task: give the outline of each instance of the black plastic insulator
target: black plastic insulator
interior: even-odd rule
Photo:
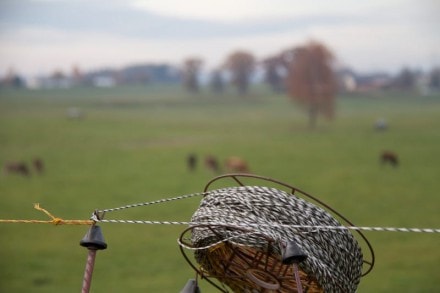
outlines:
[[[297,264],[302,262],[306,260],[307,256],[294,241],[290,241],[283,247],[282,248],[282,263],[285,264],[291,264],[295,263]]]
[[[199,287],[198,286],[197,281],[194,279],[189,279],[185,286],[180,292],[181,293],[199,293],[201,292]]]
[[[103,250],[107,248],[107,243],[106,243],[104,238],[100,227],[96,225],[93,225],[86,234],[80,242],[80,245],[87,248],[91,250]]]

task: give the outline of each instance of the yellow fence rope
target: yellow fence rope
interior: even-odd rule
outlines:
[[[4,219],[0,219],[0,223],[33,223],[44,224],[65,225],[93,225],[95,222],[92,220],[65,220],[61,218],[57,217],[56,217],[49,212],[45,209],[41,207],[40,207],[39,203],[35,203],[34,208],[45,213],[45,214],[51,218],[51,220],[26,220]]]

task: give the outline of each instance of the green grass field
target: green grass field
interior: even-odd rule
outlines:
[[[106,89],[82,89],[42,91],[0,90],[0,162],[23,160],[29,162],[35,157],[42,157],[47,171],[42,175],[33,174],[30,178],[1,174],[0,179],[0,219],[48,219],[43,213],[32,209],[36,202],[57,216],[66,219],[88,219],[94,210],[114,207],[202,191],[205,184],[215,175],[201,166],[193,173],[187,171],[185,160],[188,153],[193,152],[202,157],[211,153],[221,160],[233,155],[246,158],[253,173],[278,179],[308,192],[329,204],[359,226],[440,227],[440,96],[421,97],[414,94],[382,93],[369,96],[343,96],[338,99],[336,118],[330,122],[320,120],[317,129],[309,131],[305,114],[283,95],[273,95],[263,88],[255,89],[248,98],[237,97],[231,92],[222,97],[204,93],[192,97],[176,87],[147,86]],[[92,287],[92,292],[178,292],[194,274],[181,255],[176,240],[185,226],[110,224],[102,223],[101,227],[109,247],[97,255]],[[58,226],[38,224],[0,224],[0,292],[80,292],[87,251],[78,244],[88,226]],[[440,292],[440,234],[365,232],[376,252],[376,264],[372,272],[361,280],[358,292]],[[195,198],[107,214],[105,218],[189,221],[201,198]],[[399,168],[379,165],[379,153],[386,149],[397,151],[401,161]],[[80,107],[87,115],[81,120],[67,119],[66,112],[69,107]],[[385,117],[390,125],[387,132],[375,132],[372,126],[378,117]],[[203,280],[201,286],[202,292],[217,292]]]

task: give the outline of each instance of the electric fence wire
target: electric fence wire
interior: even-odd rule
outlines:
[[[98,223],[110,223],[133,224],[160,225],[186,225],[191,226],[203,224],[206,225],[231,225],[227,222],[202,222],[180,221],[166,221],[144,220],[112,219],[104,219],[103,215],[108,213],[132,208],[149,206],[155,204],[166,203],[174,201],[186,199],[199,196],[205,196],[211,193],[208,191],[188,194],[169,198],[165,198],[153,201],[131,204],[113,208],[109,208],[95,211],[92,213],[91,220]],[[315,232],[319,230],[333,231],[342,230],[370,231],[379,232],[393,232],[416,233],[440,233],[440,228],[421,228],[399,227],[389,227],[349,226],[338,226],[316,225],[293,225],[274,223],[261,224],[255,225],[249,223],[244,225],[235,225],[240,228],[256,228],[264,226],[273,227],[280,227],[298,229],[298,231],[306,233]]]

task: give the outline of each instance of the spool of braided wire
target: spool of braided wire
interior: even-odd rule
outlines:
[[[355,292],[362,276],[363,255],[360,246],[348,229],[329,230],[321,229],[304,229],[297,226],[342,226],[334,217],[322,208],[296,196],[275,188],[256,186],[237,186],[208,191],[192,217],[193,226],[189,228],[191,245],[195,251],[194,255],[199,267],[198,271],[204,278],[214,278],[226,285],[235,292],[294,292],[297,287],[292,266],[282,262],[282,249],[285,244],[292,241],[308,256],[299,266],[300,280],[305,292]]]

